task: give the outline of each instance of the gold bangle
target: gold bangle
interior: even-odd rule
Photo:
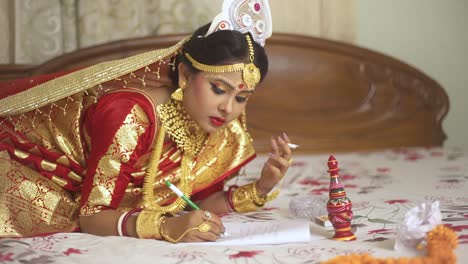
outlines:
[[[266,203],[276,198],[279,194],[279,190],[275,190],[272,194],[269,194],[264,197],[260,197],[256,189],[256,182],[255,182],[242,186],[234,190],[232,196],[232,201],[234,206],[234,210],[238,212],[247,212],[254,211],[261,207]]]
[[[268,196],[262,197],[261,198],[258,194],[256,186],[257,181],[256,181],[252,183],[252,188],[251,186],[250,191],[253,202],[254,203],[258,206],[261,207],[267,202],[266,197]]]
[[[274,192],[263,197],[259,197],[256,187],[257,180],[256,182],[252,183],[252,187],[250,188],[252,197],[254,203],[260,207],[261,207],[266,203],[276,198],[279,194],[279,190],[275,190]]]
[[[140,212],[137,218],[136,225],[136,229],[138,237],[144,239],[156,239],[160,240],[162,238],[160,232],[161,218],[164,218],[160,212],[145,210]]]
[[[248,184],[235,189],[232,193],[232,202],[234,207],[233,209],[237,212],[248,212],[255,211],[259,208],[258,207],[257,205],[253,203],[253,198],[252,200],[250,188],[252,187],[252,184]]]

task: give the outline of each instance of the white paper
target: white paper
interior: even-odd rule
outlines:
[[[298,243],[309,242],[311,238],[310,233],[310,221],[300,220],[274,220],[276,221],[253,222],[227,222],[223,223],[230,238],[220,238],[217,242],[201,243],[196,243],[202,245],[254,245],[275,244]]]
[[[441,214],[438,201],[423,203],[411,209],[406,213],[404,221],[398,228],[397,236],[396,236],[394,248],[398,251],[413,250],[421,243],[425,240],[427,232],[428,232],[441,223]]]

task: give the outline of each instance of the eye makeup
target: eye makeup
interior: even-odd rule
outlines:
[[[246,84],[241,83],[237,85],[231,80],[230,79],[225,77],[226,76],[209,74],[204,76],[206,77],[204,78],[209,78],[214,80],[221,81],[232,89],[238,92],[241,91],[243,92],[246,86],[244,85]],[[253,92],[253,90],[247,90],[246,88],[245,92]]]

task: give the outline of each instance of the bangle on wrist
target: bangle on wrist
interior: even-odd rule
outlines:
[[[138,237],[144,239],[155,239],[160,240],[162,239],[161,232],[161,226],[165,219],[161,212],[155,211],[143,210],[138,216],[136,224],[136,229]]]
[[[122,223],[124,216],[125,218],[126,212],[122,213],[124,214],[121,214],[119,218],[117,223],[117,227],[118,235],[120,236],[124,236],[122,230]]]
[[[272,198],[271,197],[271,196],[267,194],[261,197],[259,196],[257,188],[257,182],[259,181],[255,181],[252,185],[252,189],[251,187],[250,189],[252,200],[257,206],[261,207],[267,202],[276,198],[276,196]]]
[[[234,205],[232,198],[233,191],[239,187],[237,185],[233,185],[228,188],[228,189],[225,193],[225,198],[227,205],[228,208],[230,212],[234,212],[236,211]]]
[[[255,182],[242,186],[234,190],[232,196],[232,200],[234,207],[235,211],[240,212],[247,212],[254,211],[261,207],[266,203],[276,198],[279,194],[279,190],[275,190],[270,194],[268,194],[263,197],[259,197],[256,187],[256,182]]]
[[[135,209],[131,209],[131,210],[124,213],[119,217],[117,225],[117,229],[119,236],[128,236],[127,230],[126,225],[127,227],[127,222],[130,216],[136,213],[138,213],[142,210],[139,208],[133,208]]]

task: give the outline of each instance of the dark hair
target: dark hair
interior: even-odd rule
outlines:
[[[243,62],[249,62],[249,49],[245,35],[239,31],[231,30],[221,30],[213,33],[206,37],[204,37],[210,26],[210,23],[201,27],[194,32],[189,40],[183,45],[181,53],[177,55],[175,62],[175,71],[170,71],[170,77],[174,85],[178,86],[178,64],[183,63],[189,67],[194,72],[199,72],[199,70],[195,69],[187,59],[183,53],[188,53],[196,60],[201,63],[209,65],[222,65]],[[268,61],[265,49],[253,40],[250,35],[254,49],[254,64],[260,69],[262,82],[268,71]]]

